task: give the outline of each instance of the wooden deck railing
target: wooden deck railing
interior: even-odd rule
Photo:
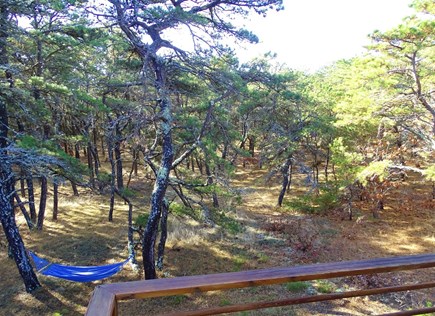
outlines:
[[[89,303],[86,315],[91,316],[117,316],[117,303],[121,300],[138,299],[177,295],[197,292],[201,292],[277,284],[296,281],[306,281],[367,274],[419,269],[435,267],[435,253],[418,255],[376,259],[317,264],[280,268],[255,270],[227,273],[148,280],[108,284],[97,286]],[[234,305],[184,312],[179,312],[169,315],[214,315],[224,313],[259,309],[264,308],[298,304],[344,298],[429,288],[435,288],[435,280],[431,282],[362,290],[320,295],[315,295],[268,302],[259,302],[240,305]],[[435,312],[435,306],[416,310],[393,313],[387,315],[415,315],[426,313]]]

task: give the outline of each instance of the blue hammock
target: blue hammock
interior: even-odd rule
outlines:
[[[52,263],[44,259],[39,257],[35,254],[33,252],[29,251],[38,272],[44,275],[51,276],[68,280],[78,282],[89,282],[103,279],[111,276],[115,274],[120,271],[123,267],[130,259],[118,263],[99,266],[70,266]]]

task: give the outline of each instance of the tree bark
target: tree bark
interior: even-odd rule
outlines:
[[[53,209],[52,218],[53,220],[57,220],[58,218],[58,185],[55,181],[53,184]]]
[[[134,269],[137,270],[137,264],[135,251],[134,246],[134,240],[133,236],[134,232],[133,227],[133,218],[132,220],[133,212],[133,205],[129,199],[123,195],[120,191],[115,188],[113,189],[114,193],[118,194],[128,205],[129,206],[128,217],[128,248],[129,258]]]
[[[290,165],[289,176],[289,178],[287,186],[287,192],[289,192],[291,188],[292,181],[293,171],[294,165],[292,162]]]
[[[330,159],[331,151],[330,153],[330,148],[328,147],[327,149],[325,165],[324,169],[325,177],[325,182],[328,182],[329,173],[328,172]]]
[[[80,147],[78,143],[74,145],[74,154],[76,159],[80,160]]]
[[[111,167],[111,177],[110,188],[111,192],[109,208],[108,221],[111,222],[113,221],[114,204],[115,200],[115,176],[116,178],[115,171],[115,163],[113,155],[113,147],[109,138],[108,141],[108,156]]]
[[[34,190],[33,183],[33,179],[31,174],[27,174],[26,179],[28,195],[29,207],[30,215],[33,222],[36,222],[37,216],[35,204]]]
[[[197,158],[199,157],[195,156],[194,158],[199,171],[200,171],[201,176],[202,175],[204,174],[203,170],[203,166],[201,160]]]
[[[213,176],[211,172],[210,167],[207,161],[208,161],[208,156],[206,153],[205,149],[203,149],[205,154],[205,160],[204,165],[205,163],[205,168],[207,179],[207,185],[213,185],[214,181],[213,180]],[[218,198],[216,192],[212,192],[213,207],[217,208],[219,207],[219,203]]]
[[[132,157],[133,159],[131,169],[129,173],[129,175],[126,186],[128,188],[130,184],[132,178],[133,172],[136,177],[137,177],[138,173],[138,165],[139,155],[139,151],[135,149],[133,149],[132,152]]]
[[[40,203],[38,215],[37,223],[37,227],[38,231],[43,229],[43,224],[45,216],[46,205],[47,197],[48,186],[47,185],[47,179],[44,175],[41,178],[41,186]]]
[[[173,158],[172,129],[171,130],[172,118],[171,101],[167,91],[164,76],[164,64],[153,58],[152,63],[156,78],[156,86],[159,98],[159,102],[161,119],[159,126],[162,137],[162,157],[160,167],[157,173],[153,191],[151,198],[151,209],[147,224],[143,237],[143,259],[145,275],[145,279],[155,279],[156,277],[154,249],[163,200],[167,190],[169,174],[171,169]]]
[[[167,220],[169,212],[169,205],[168,201],[164,198],[162,205],[162,212],[160,222],[161,233],[160,234],[160,239],[158,247],[157,264],[157,266],[159,270],[163,270],[164,253],[167,237]]]
[[[89,141],[87,148],[87,160],[88,168],[90,172],[90,183],[92,188],[95,188],[95,177],[93,160],[92,151],[90,142]]]
[[[30,230],[34,228],[34,225],[31,219],[29,214],[26,209],[17,192],[15,192],[14,196],[17,203],[17,205],[20,209],[23,215]]]
[[[30,293],[41,286],[39,282],[28,257],[26,249],[16,224],[13,208],[10,202],[11,201],[10,196],[14,194],[14,190],[13,185],[14,181],[12,172],[9,166],[3,161],[0,167],[0,219],[9,247],[25,286],[26,291]]]
[[[26,197],[26,193],[25,180],[25,172],[21,167],[20,178],[20,192],[22,196],[22,197]]]
[[[75,196],[79,196],[79,194],[76,183],[74,181],[70,181],[73,192],[74,197]]]
[[[255,144],[256,140],[255,136],[251,135],[248,137],[249,143],[249,151],[251,155],[251,157],[254,157],[255,155]]]
[[[284,163],[281,169],[283,179],[282,184],[281,190],[278,199],[278,206],[282,207],[282,203],[288,186],[289,180],[289,170],[292,162],[290,156]]]
[[[95,127],[93,130],[93,149],[92,153],[94,157],[95,166],[95,170],[97,177],[99,172],[99,168],[101,165],[98,149],[98,135],[97,130]]]

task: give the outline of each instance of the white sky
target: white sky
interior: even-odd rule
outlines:
[[[286,63],[288,67],[299,70],[314,71],[339,59],[355,57],[364,51],[363,46],[369,43],[367,35],[377,29],[384,31],[400,24],[403,18],[413,14],[414,10],[408,7],[412,0],[284,0],[285,11],[271,12],[266,17],[254,16],[251,22],[245,22],[247,28],[255,33],[260,39],[260,43],[256,45],[244,45],[247,49],[238,49],[238,55],[242,61],[261,55],[267,51],[276,52],[278,61]]]

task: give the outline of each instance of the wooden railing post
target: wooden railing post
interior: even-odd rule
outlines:
[[[110,284],[106,285],[101,285],[97,286],[93,292],[87,311],[85,315],[94,316],[117,316],[117,306],[116,297],[114,293],[110,289]]]

